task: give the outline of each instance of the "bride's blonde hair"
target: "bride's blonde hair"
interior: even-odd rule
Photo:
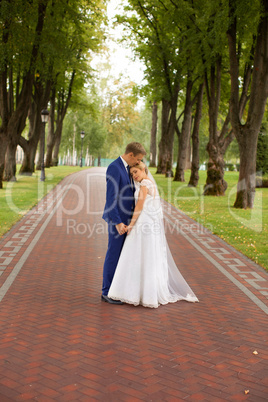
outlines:
[[[145,163],[141,161],[141,162],[137,164],[134,166],[132,167],[135,167],[141,170],[145,170],[145,173],[148,174],[148,168]]]

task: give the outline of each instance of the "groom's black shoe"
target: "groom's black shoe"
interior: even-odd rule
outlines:
[[[112,299],[105,295],[102,295],[101,298],[102,301],[107,302],[111,304],[116,304],[121,305],[125,303],[121,302],[123,301],[117,300]]]

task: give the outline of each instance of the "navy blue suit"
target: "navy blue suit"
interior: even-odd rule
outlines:
[[[119,157],[108,166],[106,174],[106,182],[107,186],[106,195],[106,202],[103,215],[103,219],[108,223],[108,248],[103,269],[103,279],[102,294],[107,296],[114,274],[120,255],[126,236],[126,234],[120,236],[115,226],[120,223],[129,224],[132,216],[135,204],[134,201],[134,185],[131,181],[127,171],[121,158]]]

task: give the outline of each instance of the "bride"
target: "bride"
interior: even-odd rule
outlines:
[[[166,239],[164,229],[162,209],[158,192],[156,185],[145,164],[141,163],[131,168],[130,171],[136,185],[135,200],[136,204],[132,219],[127,229],[127,237],[125,241],[108,295],[109,298],[122,301],[136,306],[140,304],[146,307],[156,308],[161,304],[165,304],[182,300],[193,302],[198,302],[197,298],[177,268],[169,249]]]

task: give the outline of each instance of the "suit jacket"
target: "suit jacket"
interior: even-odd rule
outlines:
[[[106,176],[106,182],[107,186],[106,195],[106,202],[102,218],[108,223],[116,225],[122,222],[127,225],[129,222],[132,216],[134,208],[134,184],[131,185],[131,181],[121,158],[119,157],[109,165],[107,169]]]

